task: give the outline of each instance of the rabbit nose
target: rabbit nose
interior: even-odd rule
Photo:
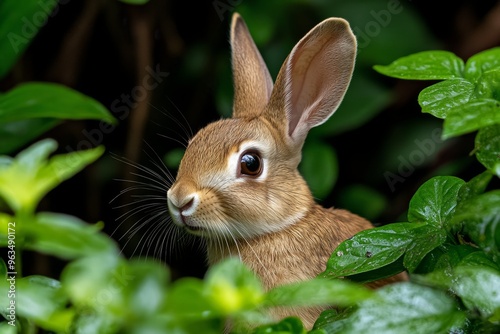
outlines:
[[[188,202],[180,207],[180,209],[181,213],[187,211],[193,206],[194,202],[194,195],[193,197],[189,199],[189,198],[185,200],[188,200]]]
[[[184,197],[180,198],[169,193],[168,194],[168,200],[170,208],[173,209],[183,216],[186,216],[191,214],[195,211],[199,201],[198,195],[195,193],[189,194]]]

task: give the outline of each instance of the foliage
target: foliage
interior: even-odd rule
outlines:
[[[452,176],[439,176],[430,179],[419,188],[409,202],[407,220],[361,232],[340,244],[331,255],[324,272],[314,279],[264,291],[259,279],[237,259],[231,258],[211,268],[203,279],[183,278],[172,282],[168,268],[158,262],[124,258],[113,240],[101,231],[103,223],[89,224],[73,216],[60,213],[36,211],[40,202],[47,193],[103,155],[103,148],[52,155],[57,149],[56,141],[49,139],[41,140],[24,149],[14,157],[0,156],[0,197],[9,208],[0,214],[0,245],[7,255],[7,261],[0,261],[0,313],[8,321],[0,324],[1,333],[34,333],[38,328],[55,333],[221,333],[227,325],[235,332],[272,333],[307,333],[300,319],[292,317],[273,322],[264,312],[270,307],[323,306],[333,304],[339,308],[324,311],[310,333],[360,333],[369,332],[392,333],[495,333],[500,331],[500,250],[500,191],[493,185],[500,175],[500,60],[500,50],[496,48],[475,55],[465,63],[450,52],[428,51],[401,58],[389,65],[375,67],[380,72],[398,78],[424,80],[444,80],[424,89],[418,96],[422,111],[444,120],[444,139],[476,131],[474,155],[486,170],[468,181]],[[64,119],[95,119],[112,124],[115,120],[100,103],[66,87],[44,83],[27,83],[0,96],[0,153],[13,153]],[[314,135],[303,151],[309,162],[326,166],[329,171],[327,186],[317,193],[326,195],[336,179],[337,160],[335,152],[322,142],[327,131],[343,131],[363,124],[388,103],[388,92],[367,76],[359,75],[352,80],[355,88],[379,93],[380,98],[353,120],[346,117],[337,125],[328,124]],[[391,17],[401,28],[419,32],[411,39],[398,34],[402,48],[395,50],[370,42],[361,50],[359,59],[362,67],[376,59],[380,62],[400,56],[389,52],[413,52],[414,42],[426,39],[410,9]],[[59,279],[39,275],[23,276],[22,258],[25,251],[40,252],[63,260],[67,263]],[[0,12],[9,11],[11,19],[0,22],[0,35],[18,31],[23,17],[32,17],[39,8],[31,1],[4,0],[0,5]],[[0,77],[5,76],[39,28],[34,26],[33,34],[25,36],[15,53],[5,38],[0,45],[0,53],[6,57],[0,68]],[[360,284],[391,276],[402,271],[410,272],[410,281],[386,286],[373,292]],[[310,180],[320,174],[311,166],[302,165],[311,182],[320,189],[321,183]],[[383,202],[370,188],[359,186],[367,204],[371,197]],[[345,17],[353,16],[347,1],[339,1]],[[352,107],[362,100],[348,95],[345,105]],[[389,34],[381,39],[395,44],[394,36]],[[176,151],[167,160],[176,160],[182,153]],[[271,35],[259,33],[260,43]],[[375,215],[380,209],[376,205],[369,209]],[[371,9],[374,2],[359,1]],[[125,1],[140,4],[147,1]],[[353,18],[355,28],[360,26]]]

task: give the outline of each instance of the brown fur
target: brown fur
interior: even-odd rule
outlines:
[[[235,83],[235,95],[233,118],[215,122],[200,130],[190,142],[180,165],[176,181],[168,191],[168,204],[174,222],[207,239],[209,264],[213,264],[229,256],[239,256],[261,279],[266,289],[280,285],[310,279],[324,271],[329,256],[340,243],[360,231],[373,227],[368,221],[345,210],[324,208],[316,204],[306,183],[297,170],[305,137],[310,129],[326,121],[338,107],[348,87],[354,66],[356,42],[347,22],[341,19],[328,19],[318,25],[299,41],[283,64],[274,87],[266,67],[241,17],[235,13],[231,27],[232,60]],[[240,158],[249,149],[259,152],[264,167],[261,176],[239,175]],[[277,307],[270,313],[278,319],[288,315],[300,316],[307,327],[311,327],[321,310],[317,308],[286,309]],[[397,276],[388,280],[371,284],[375,288],[391,281],[402,280],[405,276]]]

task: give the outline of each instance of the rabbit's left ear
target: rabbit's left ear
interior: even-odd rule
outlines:
[[[232,53],[232,62],[234,86],[233,118],[244,117],[250,117],[259,115],[267,104],[269,100],[273,86],[272,79],[266,66],[252,38],[244,21],[238,13],[234,13],[232,18],[230,38]]]
[[[347,21],[339,18],[330,18],[320,23],[301,39],[293,49],[280,70],[266,113],[270,113],[270,117],[284,125],[286,134],[295,144],[302,144],[308,132],[312,128],[325,122],[338,108],[346,92],[352,76],[356,54],[356,40]]]

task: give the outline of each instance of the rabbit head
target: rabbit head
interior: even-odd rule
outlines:
[[[234,81],[234,98],[232,118],[217,121],[200,130],[190,141],[180,164],[176,180],[167,193],[169,210],[175,223],[186,228],[191,233],[207,237],[249,238],[283,229],[303,218],[314,204],[312,196],[297,167],[301,159],[301,149],[309,129],[325,122],[337,109],[345,94],[353,72],[356,49],[356,41],[347,21],[337,18],[330,18],[317,25],[295,46],[281,68],[274,86],[269,72],[242,18],[234,13],[231,25],[232,62]]]

